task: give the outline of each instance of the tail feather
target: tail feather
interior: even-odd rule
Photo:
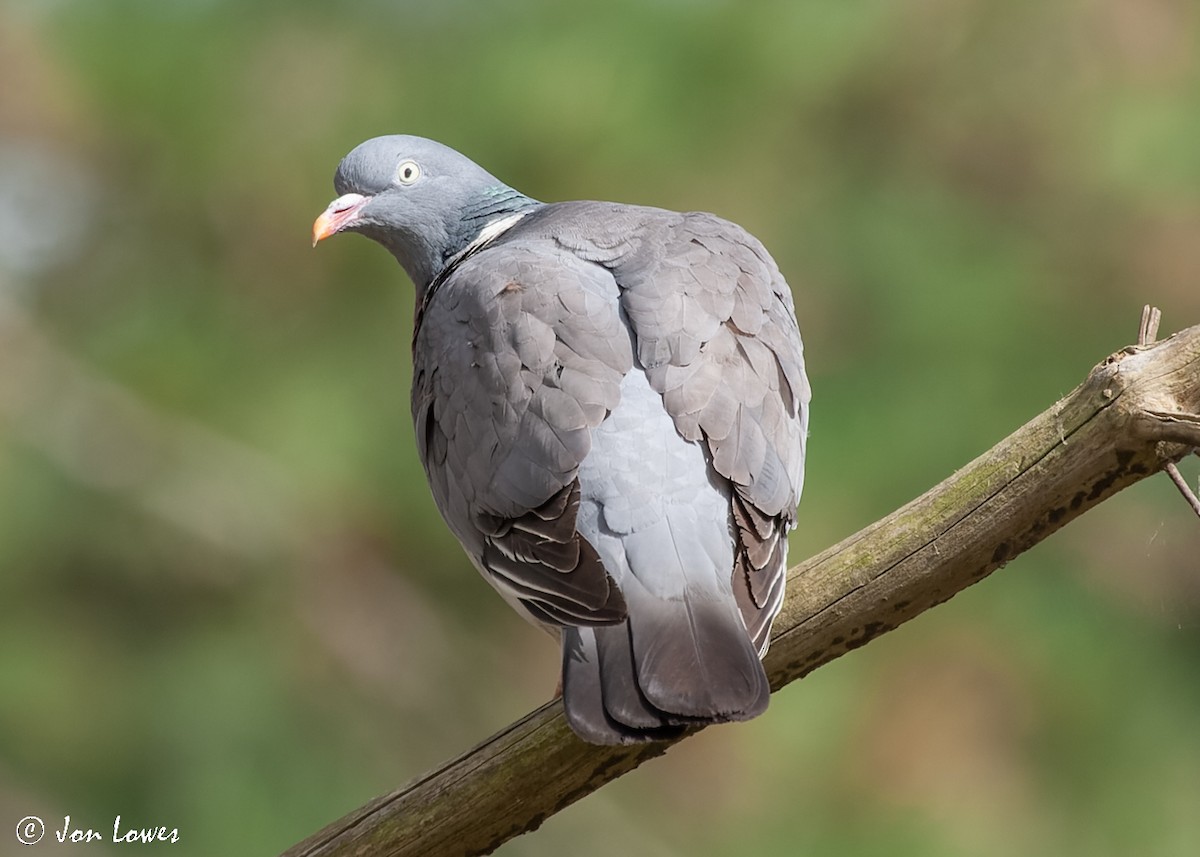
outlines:
[[[667,714],[711,722],[749,719],[764,712],[769,701],[769,686],[757,652],[748,635],[739,612],[733,600],[711,600],[685,596],[679,600],[656,599],[632,587],[628,622],[639,687],[651,705]]]
[[[603,704],[610,717],[624,725],[636,729],[649,729],[664,726],[664,712],[650,704],[640,686],[628,622],[615,627],[607,627],[595,634],[599,660]]]
[[[615,636],[624,626],[613,628],[567,627],[562,634],[563,668],[563,700],[568,723],[580,738],[590,743],[605,745],[621,745],[676,737],[684,731],[679,726],[668,724],[660,718],[644,726],[632,726],[615,719],[606,707],[603,685],[608,680],[618,701],[631,692],[636,695],[638,690],[632,669],[624,674],[624,682],[611,676],[602,679],[596,636],[597,631]],[[613,675],[620,677],[621,659],[613,664]],[[618,708],[629,707],[627,703],[617,704]]]
[[[563,629],[563,698],[569,724],[582,739],[599,744],[620,744],[663,739],[679,734],[686,726],[751,719],[765,711],[771,694],[767,678],[735,605],[721,602],[658,599],[642,591],[629,598],[630,620],[615,626]]]

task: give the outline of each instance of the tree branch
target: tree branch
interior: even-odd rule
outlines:
[[[1075,391],[958,472],[896,512],[790,570],[788,593],[765,664],[775,690],[912,618],[981,579],[1085,511],[1200,447],[1200,325],[1157,343],[1126,347],[1097,366]],[[513,836],[535,829],[550,815],[668,749],[669,743],[615,747],[587,746],[569,731],[559,702],[553,700],[451,762],[358,809],[285,852],[284,857],[486,854]]]

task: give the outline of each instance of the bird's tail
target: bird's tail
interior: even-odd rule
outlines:
[[[658,597],[631,579],[625,590],[629,616],[625,622],[611,626],[563,629],[563,698],[568,721],[578,736],[594,744],[620,744],[665,739],[693,725],[751,719],[766,710],[771,688],[736,604],[728,597],[706,597],[693,591],[670,598]]]

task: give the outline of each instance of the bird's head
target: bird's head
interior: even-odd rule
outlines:
[[[339,195],[313,223],[313,243],[341,232],[359,232],[383,245],[397,258],[419,289],[425,288],[453,256],[475,239],[488,223],[538,204],[500,181],[459,152],[434,141],[415,136],[393,135],[370,139],[353,149],[339,164],[333,182]]]

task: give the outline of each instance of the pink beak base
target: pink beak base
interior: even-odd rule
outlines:
[[[353,223],[361,209],[366,205],[370,198],[354,193],[348,193],[335,199],[316,220],[313,225],[312,235],[314,247],[320,241],[343,230]]]

